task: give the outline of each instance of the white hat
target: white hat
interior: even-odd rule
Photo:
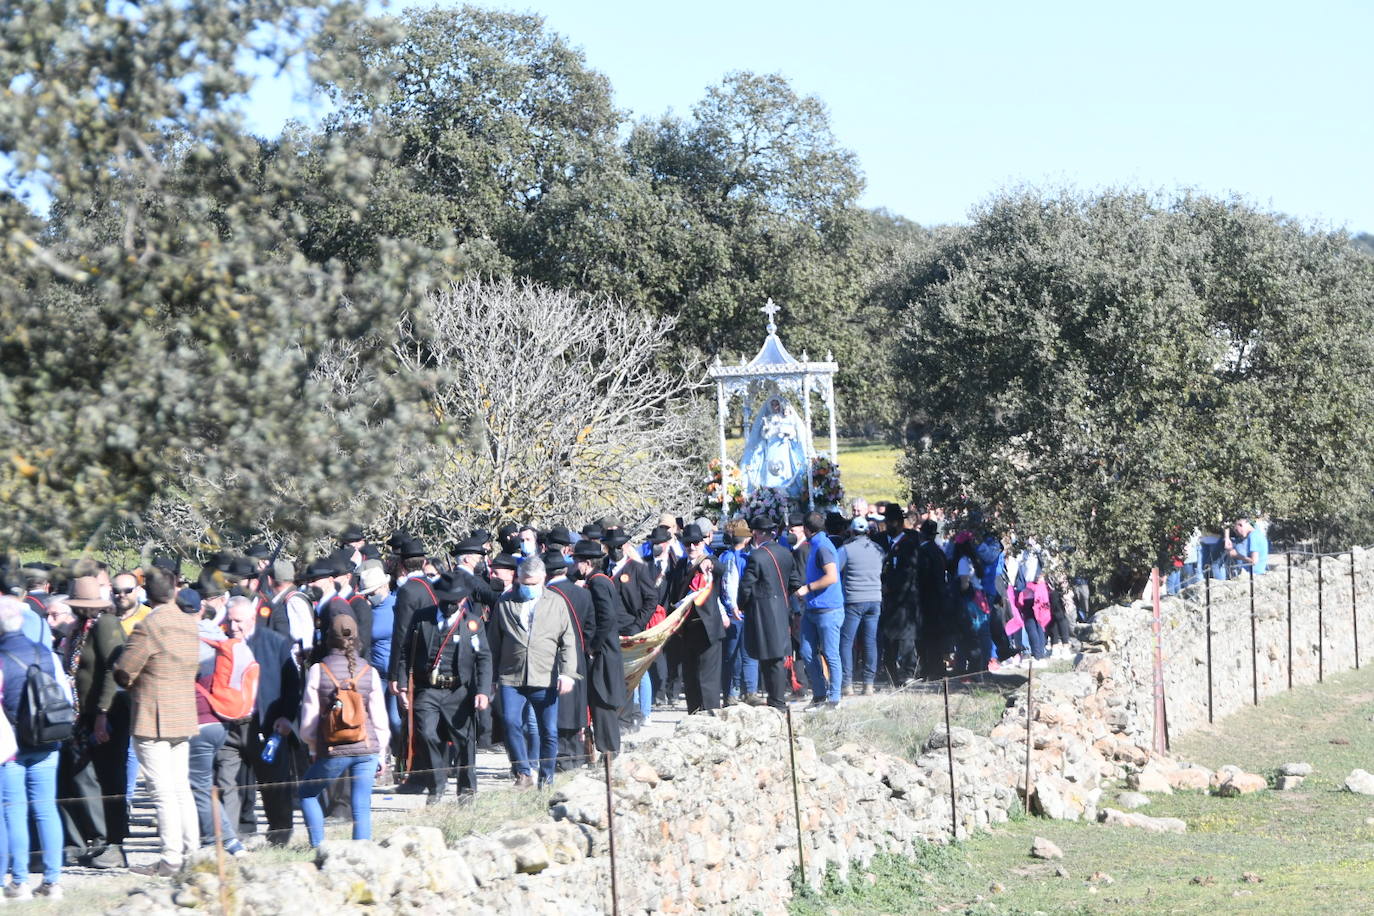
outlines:
[[[367,567],[362,570],[359,577],[359,591],[363,594],[370,594],[386,584],[388,580],[388,574],[379,566],[374,567]]]

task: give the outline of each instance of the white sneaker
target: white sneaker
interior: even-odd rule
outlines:
[[[61,900],[63,897],[63,891],[60,885],[54,883],[44,882],[33,892],[36,896],[45,897],[51,900]]]
[[[12,883],[6,885],[4,889],[4,897],[9,899],[26,900],[32,899],[33,893],[29,884],[25,883]]]

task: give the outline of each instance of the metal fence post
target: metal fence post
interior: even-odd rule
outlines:
[[[1354,666],[1357,671],[1360,667],[1360,661],[1358,637],[1357,592],[1357,584],[1354,549],[1352,545],[1350,552],[1351,609],[1352,621],[1352,629],[1354,652]]]
[[[1032,698],[1033,682],[1034,654],[1031,653],[1028,660],[1027,679],[1026,712],[1027,719],[1026,734],[1025,779],[1025,809],[1028,816],[1031,811],[1031,800],[1032,790],[1031,773],[1032,733],[1031,726],[1033,714]]]
[[[1154,700],[1154,727],[1153,738],[1154,750],[1161,754],[1167,753],[1167,744],[1165,716],[1165,695],[1163,665],[1161,603],[1160,604],[1161,582],[1159,570],[1156,566],[1151,572],[1151,581],[1153,593],[1153,620],[1154,658],[1153,662]]]
[[[792,707],[788,706],[785,711],[788,732],[791,775],[794,803],[794,810],[798,847],[798,859],[801,881],[806,882],[802,825],[801,821],[795,751],[795,742],[791,711]]]
[[[1249,599],[1250,625],[1252,641],[1252,691],[1253,705],[1258,705],[1258,674],[1257,625],[1255,611],[1254,572],[1253,565],[1249,571]]]
[[[1210,596],[1211,565],[1209,562],[1204,571],[1205,596],[1206,654],[1208,720],[1210,725],[1214,720],[1213,673],[1211,601]]]
[[[955,778],[954,759],[952,745],[952,735],[950,723],[949,698],[949,681],[946,677],[942,682],[943,690],[947,753],[950,784],[951,820],[951,842],[957,841],[957,800]]]
[[[607,811],[608,850],[610,859],[611,911],[614,916],[619,915],[618,894],[617,858],[616,852],[611,768],[612,754],[603,752],[602,756],[605,770]]]
[[[1318,631],[1318,643],[1319,683],[1324,682],[1324,617],[1323,594],[1323,556],[1318,553],[1317,562],[1317,589]]]
[[[1292,628],[1292,554],[1290,550],[1285,554],[1286,560],[1286,596],[1287,618],[1287,677],[1288,687],[1291,691],[1293,685],[1293,651]]]

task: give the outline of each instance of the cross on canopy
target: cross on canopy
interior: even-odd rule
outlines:
[[[760,311],[766,314],[768,319],[767,326],[767,332],[770,334],[775,334],[777,330],[777,326],[775,322],[775,316],[777,312],[781,310],[781,306],[776,305],[770,297]]]

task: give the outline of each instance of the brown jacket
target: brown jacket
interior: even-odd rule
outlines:
[[[190,737],[199,734],[195,698],[195,683],[199,662],[199,640],[197,628],[197,615],[185,613],[174,604],[156,607],[130,634],[115,669],[115,681],[129,688],[133,706],[132,734],[138,738],[164,739]]]

